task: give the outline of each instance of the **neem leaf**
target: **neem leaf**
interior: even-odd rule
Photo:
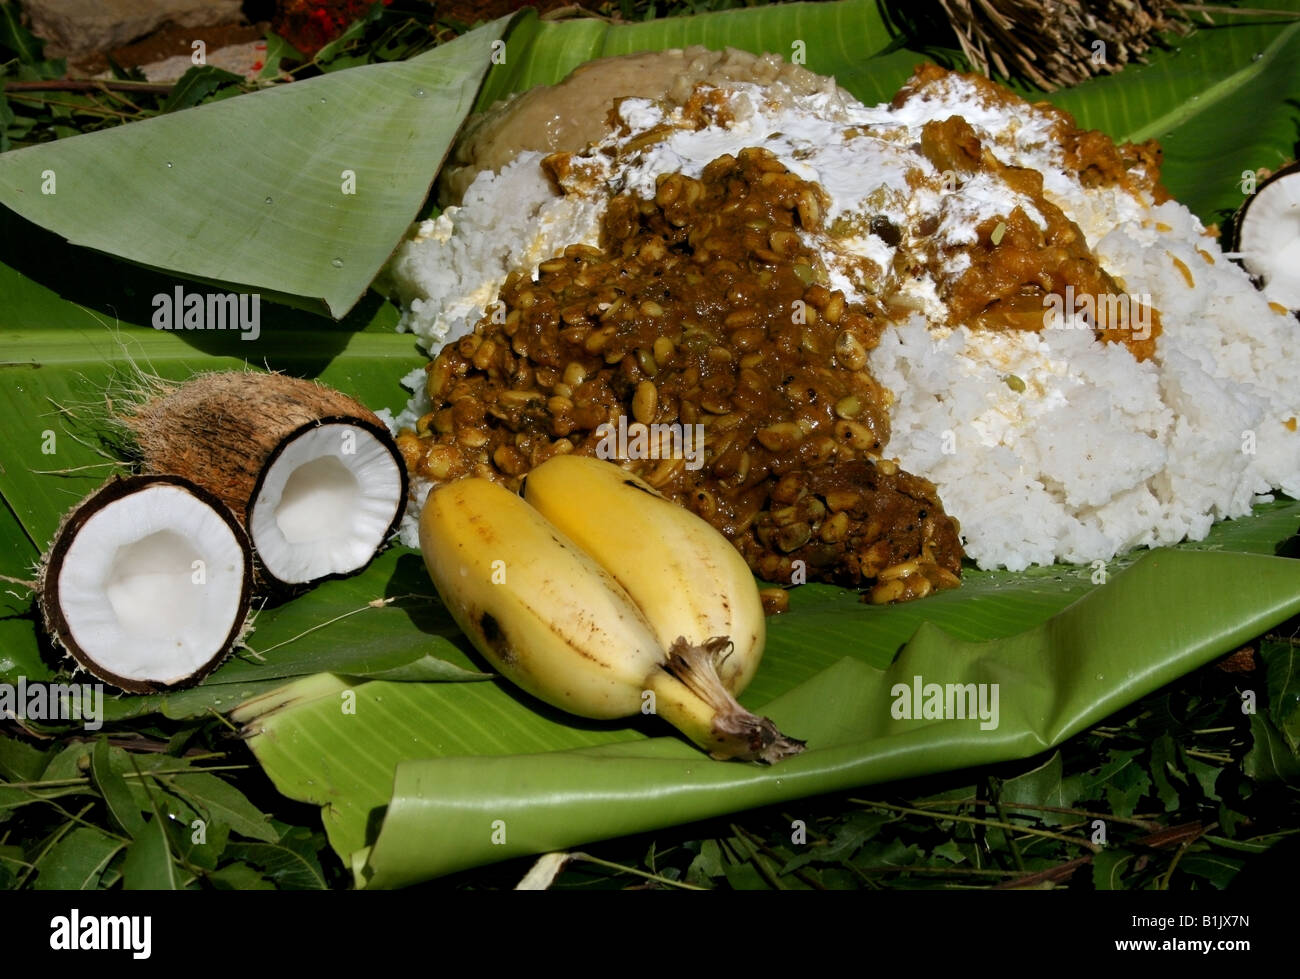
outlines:
[[[234,831],[246,837],[274,843],[278,838],[267,817],[247,800],[242,792],[229,783],[210,773],[196,772],[161,777],[210,821],[224,822]]]
[[[260,873],[244,862],[232,862],[207,875],[207,880],[219,890],[247,891],[252,890],[276,890],[275,885]]]
[[[281,889],[310,890],[329,889],[316,854],[306,853],[278,844],[248,843],[232,843],[227,847],[226,856],[242,860],[259,868]]]
[[[1032,806],[1067,808],[1073,805],[1077,796],[1077,785],[1071,780],[1064,780],[1062,754],[1058,751],[1035,769],[1002,782],[998,797],[1000,801],[1013,807],[1017,804]],[[1019,814],[1037,819],[1048,825],[1060,824],[1068,818],[1065,814],[1049,812],[1031,808],[1023,810]]]
[[[1218,809],[1218,820],[1223,831],[1229,838],[1236,835],[1238,827],[1249,822],[1248,817],[1238,812],[1226,803],[1220,802]]]
[[[1292,752],[1284,739],[1267,717],[1261,714],[1250,714],[1249,719],[1254,744],[1243,759],[1243,770],[1248,777],[1260,781],[1280,780],[1289,783],[1300,783],[1300,761]]]
[[[1260,645],[1260,656],[1266,666],[1270,717],[1294,754],[1300,755],[1300,646],[1295,639],[1283,640],[1265,640]]]
[[[500,38],[511,18],[503,18],[408,61],[364,66],[94,133],[8,152],[0,156],[0,203],[69,241],[160,270],[303,303],[341,317],[356,303],[413,220],[489,66],[492,42]],[[347,171],[355,175],[356,193],[341,190]],[[48,180],[53,173],[55,193],[42,192]]]
[[[1214,765],[1188,755],[1183,751],[1183,761],[1188,771],[1198,782],[1206,798],[1212,801],[1218,801],[1216,790],[1217,780],[1224,769],[1220,766]]]
[[[962,851],[960,846],[955,839],[951,839],[946,842],[933,848],[932,853],[937,856],[942,857],[955,865],[966,861],[966,856]]]
[[[168,844],[167,833],[164,823],[165,817],[154,812],[141,835],[129,846],[122,867],[123,887],[127,890],[180,890],[183,885]]]
[[[121,839],[111,836],[91,827],[79,826],[72,830],[45,853],[36,864],[38,874],[33,885],[36,890],[92,890],[98,887],[103,872],[116,854],[126,845]]]
[[[1166,811],[1171,812],[1179,807],[1179,792],[1170,780],[1171,770],[1175,764],[1177,756],[1176,746],[1171,736],[1164,734],[1154,741],[1151,752],[1151,774],[1156,790],[1157,796],[1164,805]]]
[[[48,752],[9,737],[0,736],[0,778],[10,781],[34,781],[39,779],[50,757]]]
[[[829,843],[824,846],[806,846],[782,866],[781,873],[785,874],[811,863],[830,863],[846,860],[867,842],[876,836],[880,828],[892,820],[889,814],[876,811],[856,811],[851,813],[837,826]]]
[[[282,61],[286,59],[299,63],[306,60],[305,56],[287,40],[275,32],[268,32],[266,36],[267,49],[264,61],[264,65],[258,77],[262,79],[273,79],[279,75]]]
[[[244,81],[241,76],[212,65],[197,65],[188,69],[175,84],[167,98],[163,108],[163,112],[172,112],[195,106],[218,88],[224,85]]]
[[[875,855],[875,865],[894,866],[910,866],[922,863],[924,854],[916,844],[904,844],[901,838],[894,838],[891,842],[881,849]]]
[[[699,852],[692,860],[688,868],[686,876],[687,882],[703,886],[711,886],[711,879],[723,876],[725,872],[722,852],[718,840],[708,839],[701,844]]]
[[[10,889],[13,872],[25,868],[26,856],[23,847],[14,845],[0,845],[0,885],[6,889]]]
[[[1205,879],[1216,888],[1221,890],[1227,887],[1245,864],[1245,859],[1214,852],[1196,851],[1185,854],[1178,864],[1177,869],[1181,872]]]
[[[0,50],[6,49],[14,54],[23,65],[34,65],[42,60],[44,43],[23,26],[18,19],[18,11],[15,4],[5,3],[0,5]]]
[[[230,829],[222,822],[212,822],[198,826],[169,818],[165,823],[169,831],[172,848],[179,862],[206,871],[215,870],[220,859],[226,855]]]
[[[1120,849],[1105,848],[1094,854],[1092,860],[1092,878],[1094,886],[1097,890],[1120,890],[1126,888],[1121,875],[1135,856],[1131,853]]]
[[[729,860],[723,864],[724,875],[730,887],[736,890],[773,890],[772,886],[766,879],[755,864],[748,860],[741,862]]]
[[[84,794],[90,791],[86,786],[79,785],[50,788],[15,787],[0,783],[0,810],[14,809],[46,799],[51,799],[71,795]]]
[[[1151,788],[1151,779],[1145,769],[1135,760],[1130,759],[1122,767],[1115,771],[1105,788],[1105,799],[1111,811],[1121,818],[1131,818],[1138,804]],[[1140,752],[1132,752],[1135,757]]]
[[[116,823],[132,838],[137,838],[144,832],[145,824],[135,800],[123,777],[113,769],[110,758],[110,745],[105,737],[101,737],[96,743],[91,755],[91,765],[92,777]]]
[[[49,762],[41,776],[41,781],[58,781],[85,777],[89,754],[93,749],[93,744],[85,742],[75,742],[59,750]]]
[[[1076,801],[1099,800],[1105,798],[1105,790],[1122,771],[1134,765],[1134,759],[1141,753],[1140,749],[1127,750],[1111,748],[1105,752],[1105,759],[1095,772],[1087,772],[1074,776],[1077,786]]]

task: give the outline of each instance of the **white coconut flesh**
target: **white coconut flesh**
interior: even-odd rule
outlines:
[[[391,529],[403,496],[400,463],[386,445],[364,427],[341,423],[328,423],[301,433],[286,444],[268,467],[249,514],[248,525],[253,544],[265,569],[278,580],[289,584],[307,583],[326,576],[353,572],[369,562]]]
[[[85,657],[116,676],[131,680],[170,685],[184,680],[225,652],[228,638],[236,632],[247,569],[241,543],[232,527],[213,508],[175,485],[155,485],[109,503],[88,519],[67,549],[58,578],[59,607],[70,636]]]
[[[1262,186],[1246,209],[1238,240],[1238,249],[1243,264],[1251,274],[1259,278],[1264,293],[1271,300],[1293,310],[1300,309],[1300,171],[1275,178]]]

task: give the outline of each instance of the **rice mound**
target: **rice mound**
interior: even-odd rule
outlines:
[[[1164,323],[1153,357],[1140,363],[1122,343],[1101,343],[1077,316],[1067,315],[1058,328],[1031,333],[948,326],[934,283],[959,267],[901,276],[893,266],[894,250],[873,236],[820,237],[832,284],[857,301],[867,292],[859,270],[877,267],[913,310],[887,329],[867,368],[893,394],[886,456],[935,483],[946,510],[960,521],[966,553],[983,568],[1105,561],[1131,549],[1201,539],[1216,520],[1242,516],[1274,490],[1300,497],[1300,407],[1290,356],[1295,318],[1267,302],[1187,207],[1121,186],[1085,187],[1065,164],[1053,132],[1060,116],[1035,105],[1008,112],[970,79],[954,74],[901,102],[865,107],[832,84],[792,89],[779,80],[719,82],[711,122],[686,122],[682,104],[630,97],[617,104],[615,129],[581,156],[583,178],[557,191],[542,171],[542,152],[522,152],[497,172],[479,171],[458,205],[417,226],[388,269],[404,311],[399,328],[413,331],[429,355],[473,329],[511,269],[530,269],[571,243],[598,244],[600,217],[610,196],[627,191],[653,197],[656,176],[677,170],[695,177],[712,158],[762,144],[797,175],[820,183],[832,201],[832,218],[884,212],[904,227],[921,213],[939,216],[938,236],[957,241],[988,214],[1007,214],[1015,195],[973,180],[959,192],[939,194],[930,187],[940,176],[907,156],[925,122],[960,114],[1002,164],[1040,170],[1046,198],[1079,225],[1102,265],[1131,295],[1148,297]],[[429,408],[421,370],[406,379],[416,394],[393,427],[408,427]],[[673,133],[631,153],[619,149],[642,132],[667,125]],[[416,541],[413,516],[403,528],[403,541]],[[914,168],[917,179],[901,180],[903,166]],[[849,125],[867,137],[842,137]],[[414,487],[417,504],[427,487]]]

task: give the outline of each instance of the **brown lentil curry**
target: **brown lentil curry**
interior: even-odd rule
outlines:
[[[810,577],[868,586],[875,601],[895,600],[958,584],[962,554],[956,522],[945,514],[932,484],[879,457],[888,436],[887,396],[866,369],[868,352],[878,341],[884,320],[816,281],[825,277],[819,258],[802,243],[796,229],[818,227],[826,202],[819,186],[798,179],[764,149],[749,149],[710,163],[698,181],[675,173],[660,180],[655,200],[614,197],[603,219],[601,249],[576,244],[540,266],[537,282],[518,272],[505,281],[499,305],[466,337],[445,347],[429,368],[429,392],[436,409],[399,440],[412,471],[436,484],[474,474],[500,479],[515,489],[528,470],[556,453],[596,454],[600,426],[625,414],[643,424],[703,425],[705,436],[704,466],[692,472],[683,457],[632,460],[628,466],[664,494],[702,516],[734,542],[757,574],[770,581],[789,582],[799,560]]]

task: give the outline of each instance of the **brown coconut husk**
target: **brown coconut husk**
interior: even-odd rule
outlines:
[[[938,0],[967,58],[982,74],[1025,79],[1048,91],[1075,85],[1095,75],[1116,72],[1131,61],[1142,61],[1146,53],[1160,42],[1160,33],[1187,34],[1191,15],[1218,9],[1163,0]],[[1094,41],[1105,42],[1104,58],[1094,58]]]
[[[46,633],[56,648],[77,665],[99,679],[132,693],[151,693],[177,689],[197,684],[219,666],[240,645],[250,629],[254,561],[248,536],[242,524],[219,498],[191,481],[177,476],[165,475],[116,476],[81,500],[65,514],[41,559],[35,585],[36,606]],[[159,484],[176,485],[213,509],[230,528],[243,553],[245,570],[237,614],[232,628],[209,661],[179,682],[168,685],[120,676],[92,658],[77,642],[62,609],[59,580],[69,548],[88,521],[109,506],[145,488]]]
[[[330,423],[346,423],[366,430],[388,448],[398,463],[402,485],[400,502],[386,537],[395,531],[403,515],[409,483],[405,462],[386,425],[370,409],[346,394],[312,381],[264,371],[234,371],[200,374],[177,386],[154,380],[146,397],[120,412],[117,419],[130,435],[144,473],[174,473],[210,491],[229,507],[249,532],[249,511],[260,490],[266,470],[290,441],[309,429]],[[258,563],[256,570],[258,584],[273,591],[286,588]]]

